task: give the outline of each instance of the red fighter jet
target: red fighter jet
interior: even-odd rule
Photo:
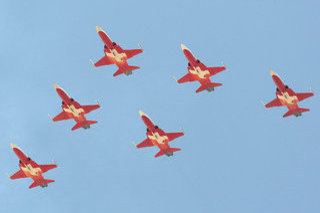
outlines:
[[[226,66],[218,67],[206,67],[200,60],[196,59],[188,48],[182,44],[181,43],[181,47],[188,61],[189,61],[188,66],[188,74],[187,74],[177,81],[177,83],[181,84],[182,83],[195,81],[199,81],[201,85],[196,91],[196,93],[206,90],[210,92],[214,91],[214,87],[217,87],[223,85],[220,83],[215,83],[211,82],[210,77],[224,70],[226,70]]]
[[[45,179],[42,175],[42,173],[44,173],[52,169],[57,168],[57,164],[45,165],[39,165],[35,162],[29,157],[28,157],[23,153],[21,149],[20,149],[16,146],[14,144],[10,143],[11,146],[16,155],[18,156],[19,160],[19,164],[20,170],[10,177],[11,180],[16,179],[25,178],[29,177],[33,179],[34,182],[29,186],[30,189],[36,187],[36,186],[47,187],[49,182],[50,183],[54,182],[54,180]]]
[[[63,112],[62,112],[51,120],[55,121],[54,122],[63,120],[74,119],[77,123],[72,129],[72,131],[77,129],[81,127],[85,129],[91,128],[90,127],[90,125],[93,124],[97,123],[97,121],[92,121],[88,120],[85,118],[85,114],[86,114],[101,107],[100,106],[99,104],[95,105],[81,105],[72,98],[70,98],[66,92],[60,87],[56,84],[54,84],[54,86],[59,96],[61,97],[62,101],[62,106]]]
[[[267,108],[274,107],[287,106],[287,107],[289,111],[282,116],[284,117],[288,117],[286,116],[294,115],[297,117],[302,115],[302,112],[306,112],[310,110],[309,109],[301,108],[296,104],[301,101],[314,95],[314,93],[313,92],[309,93],[296,93],[286,85],[284,85],[284,84],[276,73],[271,70],[270,72],[271,76],[277,87],[276,92],[276,99],[265,105],[263,105]]]
[[[138,49],[124,50],[118,45],[110,39],[106,33],[100,28],[96,26],[97,31],[99,35],[104,43],[104,50],[105,56],[98,61],[98,62],[94,63],[90,60],[92,64],[96,67],[113,64],[117,65],[119,69],[113,75],[113,76],[117,76],[123,73],[127,75],[131,75],[133,70],[139,69],[141,67],[135,66],[129,66],[127,62],[127,60],[134,56],[143,52],[142,48]]]
[[[179,137],[184,135],[184,133],[182,132],[170,133],[166,133],[156,125],[153,124],[149,117],[140,110],[139,113],[143,121],[147,127],[147,139],[146,139],[138,145],[135,147],[140,148],[156,146],[161,150],[154,156],[156,157],[163,156],[161,155],[166,155],[169,157],[173,155],[173,151],[174,152],[182,150],[178,148],[171,148],[168,143],[173,140]]]

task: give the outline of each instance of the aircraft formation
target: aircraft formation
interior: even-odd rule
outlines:
[[[104,56],[95,63],[90,60],[92,64],[96,67],[115,64],[119,69],[112,75],[115,77],[119,75],[124,74],[128,76],[132,75],[132,71],[141,68],[137,66],[132,66],[128,64],[127,60],[143,52],[143,48],[135,49],[124,50],[108,36],[100,27],[96,26],[97,32],[104,44]],[[196,94],[205,90],[211,93],[216,87],[222,86],[222,83],[211,82],[210,77],[226,70],[226,66],[208,67],[195,57],[185,45],[181,44],[182,51],[188,62],[187,69],[188,73],[176,81],[180,84],[188,82],[198,81],[201,85],[196,91]],[[147,115],[140,110],[139,113],[142,120],[146,126],[146,134],[147,138],[137,145],[135,145],[137,149],[156,146],[161,150],[153,157],[168,156],[173,156],[173,153],[182,150],[179,148],[174,148],[169,145],[170,142],[184,135],[184,131],[168,133],[162,130],[159,126],[155,125]],[[92,111],[100,108],[100,104],[92,105],[81,105],[72,98],[58,85],[54,84],[55,89],[62,101],[62,112],[53,118],[49,116],[53,122],[71,119],[75,120],[76,124],[72,127],[72,131],[76,130],[80,128],[89,129],[92,124],[96,124],[97,121],[86,120],[85,115]],[[277,74],[271,70],[270,74],[276,86],[276,98],[267,104],[263,104],[265,108],[287,106],[288,112],[282,116],[287,117],[293,115],[297,117],[301,116],[303,112],[309,111],[310,109],[300,108],[297,103],[315,95],[312,91],[309,93],[296,93],[286,85],[285,85]],[[19,166],[20,170],[9,177],[11,180],[30,177],[34,181],[28,188],[33,188],[38,186],[42,187],[46,187],[51,183],[55,180],[45,179],[42,174],[52,169],[57,168],[57,164],[39,165],[29,157],[19,148],[10,142],[10,145],[19,159]]]

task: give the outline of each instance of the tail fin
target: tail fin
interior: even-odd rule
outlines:
[[[97,121],[87,121],[89,120],[86,121],[81,123],[77,123],[72,129],[72,131],[76,130],[76,129],[90,125],[97,123]]]
[[[38,186],[50,183],[55,182],[54,180],[47,179],[43,179],[41,180],[37,180],[32,183],[29,187],[30,189]]]
[[[124,68],[119,68],[113,75],[114,77],[126,72],[136,70],[140,68],[141,67],[135,66],[128,66]]]
[[[310,111],[310,109],[303,108],[299,108],[294,110],[289,110],[285,115],[284,113],[283,117],[287,117],[292,115],[297,114],[304,112]]]
[[[202,84],[196,91],[196,93],[198,93],[204,90],[209,89],[220,86],[222,86],[222,84],[220,83],[210,83],[208,84]]]

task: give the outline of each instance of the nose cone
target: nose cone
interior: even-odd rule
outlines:
[[[185,45],[181,44],[182,51],[183,50],[188,50],[188,49]]]
[[[102,30],[100,27],[96,26],[96,28],[97,32],[103,31]]]
[[[55,89],[61,88],[56,84],[55,83],[53,84]]]
[[[139,109],[139,113],[141,117],[146,115],[140,110]]]
[[[12,149],[17,148],[16,145],[15,145],[12,143],[10,143],[10,147],[11,145]]]
[[[270,75],[272,76],[277,75],[273,70],[270,70]]]

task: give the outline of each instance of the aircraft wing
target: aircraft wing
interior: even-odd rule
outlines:
[[[57,165],[56,164],[52,164],[50,165],[39,165],[39,166],[43,173],[44,173],[52,169],[57,168]]]
[[[210,76],[214,75],[222,71],[226,70],[226,68],[224,67],[208,67],[209,73],[210,71]]]
[[[64,111],[62,112],[52,119],[54,122],[58,121],[72,119],[69,117],[67,112]]]
[[[80,108],[84,108],[82,109],[84,110],[86,114],[90,112],[99,108],[100,108],[100,105],[84,105]]]
[[[199,67],[203,70],[205,70],[209,68],[200,61],[198,64]]]
[[[150,147],[154,146],[152,142],[148,137],[147,139],[146,139],[135,147],[139,148]]]
[[[299,101],[301,101],[305,99],[313,96],[315,94],[311,93],[296,93],[296,95]]]
[[[124,53],[125,51],[117,44],[113,46],[113,50],[114,49],[119,53]]]
[[[128,59],[132,57],[143,52],[143,50],[141,49],[133,49],[129,50],[124,50],[124,52],[127,56],[127,60]]]
[[[166,133],[166,137],[167,136],[169,141],[171,141],[175,139],[184,135],[184,133],[182,132],[178,132],[174,133]]]
[[[98,67],[106,65],[114,64],[114,62],[110,60],[107,56],[105,56],[103,57],[93,65],[96,67]]]
[[[182,83],[195,81],[197,80],[193,78],[192,74],[188,73],[186,75],[181,78],[177,81],[179,84]]]
[[[19,171],[15,173],[15,174],[10,177],[10,179],[11,179],[14,180],[12,179],[26,178],[27,177],[23,171],[21,170],[19,170]]]
[[[274,107],[278,107],[283,106],[283,105],[278,98],[277,98],[273,100],[269,103],[264,106],[267,108]]]

